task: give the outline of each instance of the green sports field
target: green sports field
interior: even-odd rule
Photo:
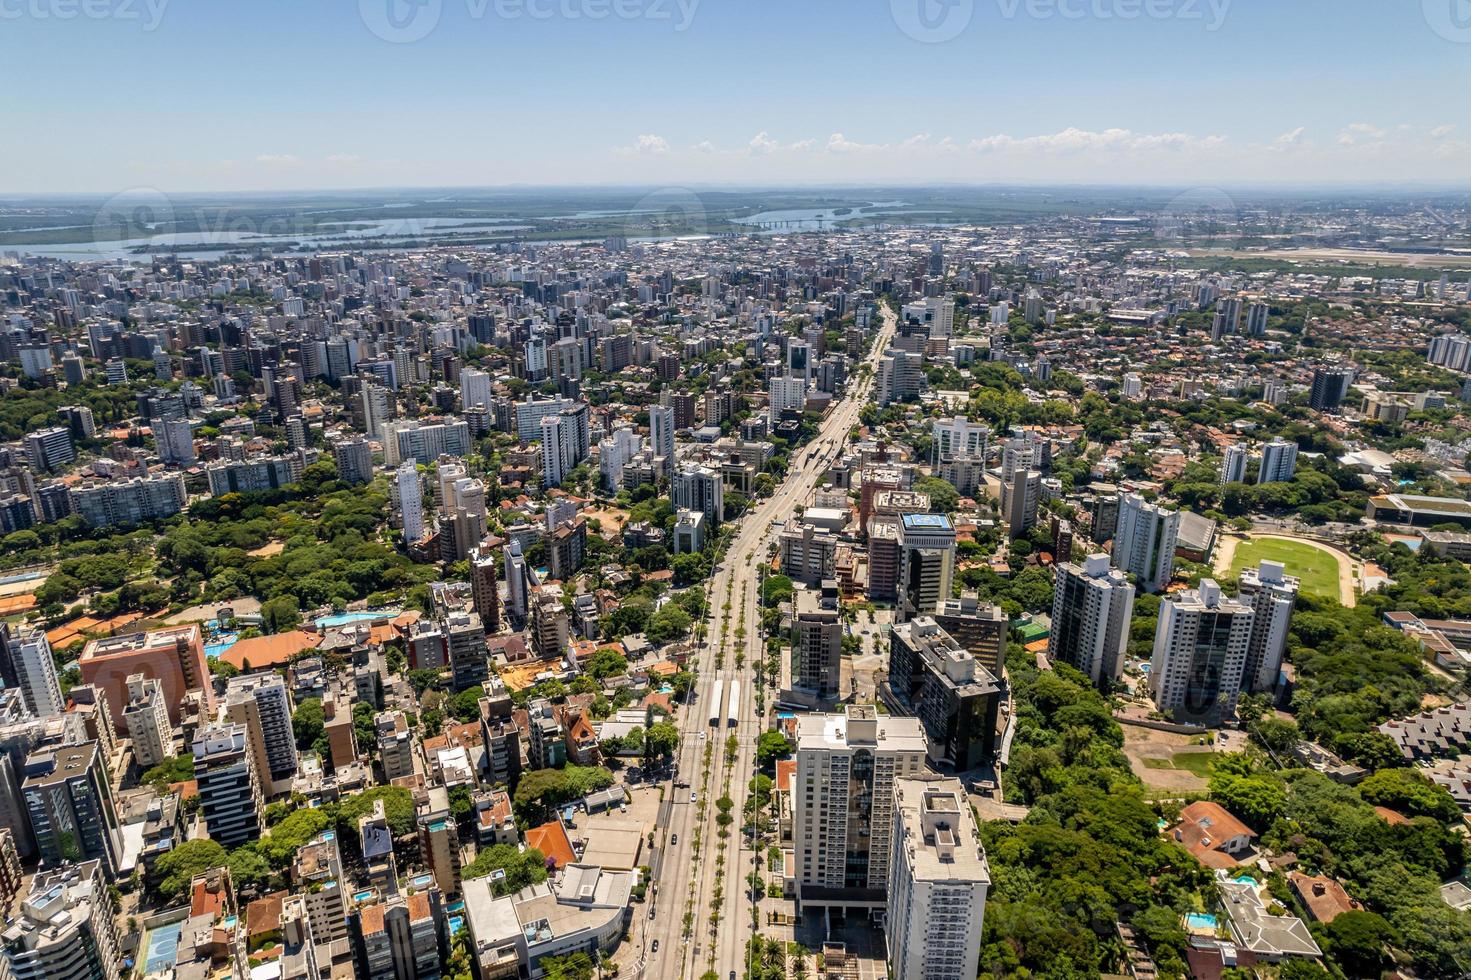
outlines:
[[[1335,601],[1340,601],[1339,564],[1336,556],[1304,542],[1259,538],[1238,542],[1229,574],[1233,583],[1243,568],[1256,565],[1263,560],[1279,561],[1284,565],[1286,574],[1299,578],[1301,590],[1305,593]]]

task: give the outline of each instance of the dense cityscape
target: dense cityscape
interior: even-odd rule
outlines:
[[[0,531],[0,898],[7,907],[0,973],[17,978],[806,978],[1461,976],[1471,957],[1465,813],[1470,812],[1471,522],[1471,265],[1429,243],[1468,234],[1465,202],[1363,201],[1277,216],[1285,244],[1265,259],[1243,217],[1234,248],[1199,246],[1219,229],[1114,207],[987,224],[766,228],[717,235],[297,251],[249,250],[82,259],[8,250],[0,262]],[[1369,223],[1403,242],[1375,253],[1351,241]]]

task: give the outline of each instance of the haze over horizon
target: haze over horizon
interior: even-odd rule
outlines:
[[[276,0],[235,7],[164,0],[97,0],[79,12],[59,0],[29,0],[3,9],[12,79],[0,102],[13,131],[37,136],[0,166],[0,193],[115,193],[138,186],[174,193],[446,187],[876,184],[1278,185],[1464,184],[1471,169],[1471,126],[1463,100],[1471,35],[1450,0],[1385,5],[1366,0],[1307,0],[1287,7],[1253,0],[818,0],[798,5],[710,0],[372,0],[308,10]],[[68,126],[54,126],[56,104],[69,105]],[[42,80],[46,98],[22,97]]]

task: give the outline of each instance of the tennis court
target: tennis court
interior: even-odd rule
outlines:
[[[174,965],[176,961],[179,938],[182,931],[183,921],[162,926],[150,932],[147,938],[147,949],[143,974],[148,975],[166,970]]]

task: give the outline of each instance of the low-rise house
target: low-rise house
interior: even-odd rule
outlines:
[[[1222,869],[1234,868],[1251,856],[1252,842],[1256,836],[1244,823],[1218,804],[1208,801],[1197,801],[1183,808],[1178,822],[1167,833],[1207,867]]]

